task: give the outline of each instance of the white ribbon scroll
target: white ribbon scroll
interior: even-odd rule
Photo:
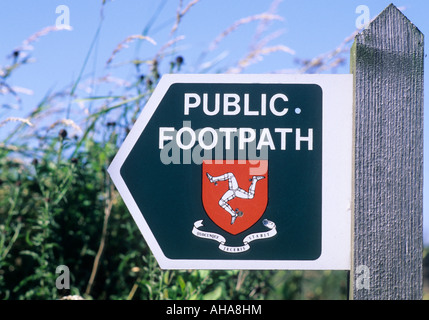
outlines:
[[[275,223],[269,220],[265,219],[262,221],[263,225],[269,230],[263,232],[253,233],[246,236],[243,240],[243,246],[229,246],[225,245],[226,239],[221,235],[216,233],[199,230],[203,225],[203,220],[199,220],[195,222],[192,232],[197,237],[211,240],[219,242],[219,249],[225,252],[230,253],[241,253],[246,251],[250,249],[249,243],[253,241],[267,239],[276,236],[277,232]]]

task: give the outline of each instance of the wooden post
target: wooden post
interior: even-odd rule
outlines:
[[[352,267],[350,279],[350,299],[422,299],[423,203],[423,88],[424,36],[392,3],[367,28],[357,35],[351,53],[351,71],[354,75],[355,103],[354,205],[352,233]]]

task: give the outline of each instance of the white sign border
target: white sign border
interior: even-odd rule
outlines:
[[[351,74],[334,74],[324,75],[302,74],[169,74],[163,76],[119,150],[108,169],[110,176],[147,243],[162,269],[204,269],[231,270],[235,269],[258,270],[350,270],[351,264],[351,218],[352,196],[352,171],[353,87],[353,79]],[[323,94],[322,183],[322,251],[320,257],[314,260],[191,260],[171,259],[165,256],[125,183],[120,173],[120,169],[170,86],[175,83],[202,83],[279,84],[318,84],[322,89]]]

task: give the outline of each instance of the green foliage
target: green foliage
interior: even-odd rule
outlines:
[[[55,299],[68,294],[78,294],[90,299],[297,299],[345,298],[345,273],[311,273],[311,281],[306,278],[304,272],[248,271],[214,271],[200,270],[178,271],[161,271],[126,208],[114,189],[106,173],[107,165],[117,149],[110,141],[102,143],[89,140],[75,158],[69,159],[64,155],[77,144],[73,139],[52,137],[45,154],[39,160],[27,165],[3,155],[0,160],[1,173],[0,202],[0,256],[0,294],[2,299]],[[71,290],[57,290],[55,286],[55,270],[58,265],[67,265],[71,272]],[[108,216],[107,233],[104,249],[100,259],[93,284],[88,291],[88,284],[99,248],[106,214]]]
[[[81,76],[64,91],[49,93],[33,110],[26,119],[9,118],[0,122],[0,127],[13,125],[14,121],[20,121],[0,143],[0,299],[57,299],[67,295],[80,295],[87,299],[210,299],[346,299],[346,272],[262,271],[215,271],[199,270],[165,271],[160,269],[112,183],[106,170],[117,150],[160,77],[160,68],[165,67],[168,72],[180,72],[185,59],[173,51],[169,54],[163,52],[148,60],[133,60],[131,64],[135,70],[135,79],[119,89],[108,87],[105,95],[88,97],[77,89],[83,80]],[[11,66],[2,67],[0,87],[8,88],[7,82],[17,68],[24,68],[29,61],[28,56],[21,58],[20,51],[13,51]],[[70,271],[70,289],[56,289],[56,268],[60,265],[67,265]],[[72,105],[83,104],[88,115],[81,116],[81,110],[72,121]],[[91,53],[92,46],[80,73],[81,75]],[[68,106],[65,120],[63,115],[64,105]],[[147,72],[143,75],[142,70],[146,64]],[[94,42],[100,33],[97,31]]]

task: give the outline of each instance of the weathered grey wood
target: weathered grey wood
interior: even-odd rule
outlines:
[[[357,35],[351,53],[351,68],[355,81],[355,110],[354,199],[351,284],[351,299],[422,299],[422,252],[423,248],[422,233],[423,197],[423,88],[424,36],[394,5],[390,5],[370,24],[368,28]]]

